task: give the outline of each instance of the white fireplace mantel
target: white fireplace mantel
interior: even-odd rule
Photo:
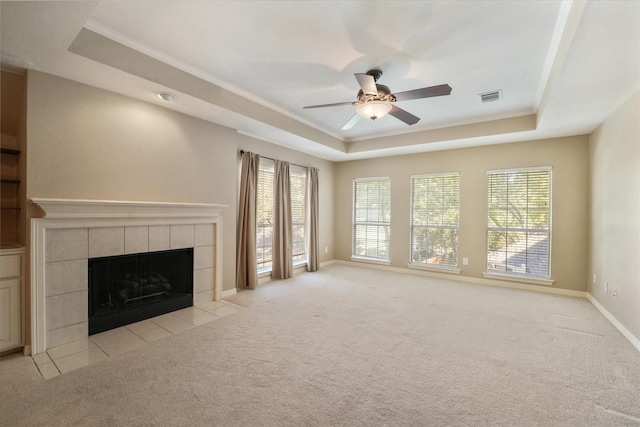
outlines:
[[[229,206],[217,204],[132,201],[92,200],[41,198],[34,198],[30,201],[43,210],[44,217],[31,219],[31,348],[24,349],[32,354],[37,354],[47,350],[47,318],[46,314],[47,286],[47,255],[46,242],[48,230],[111,227],[147,226],[160,225],[172,226],[208,224],[214,224],[215,230],[215,273],[212,286],[213,300],[222,298],[222,210]]]
[[[197,217],[217,217],[227,205],[213,204],[128,201],[67,199],[35,198],[30,200],[41,207],[45,213],[45,218],[68,219],[128,218],[168,218]]]

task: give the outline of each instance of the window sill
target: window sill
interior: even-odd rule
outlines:
[[[538,285],[548,286],[552,286],[555,282],[554,280],[550,279],[531,277],[512,274],[501,273],[493,272],[483,272],[483,277],[489,279],[517,282]]]
[[[453,267],[449,267],[441,266],[418,264],[414,263],[410,263],[406,266],[411,269],[432,271],[436,272],[448,274],[460,274],[461,270],[457,268]]]
[[[293,263],[293,268],[295,269],[308,266],[307,265],[307,260],[302,260]]]
[[[391,265],[390,261],[373,258],[364,257],[356,256],[352,256],[351,255],[350,260],[356,262],[360,262],[373,264],[384,265]]]
[[[257,277],[260,278],[266,277],[270,277],[271,275],[272,270],[270,269],[267,269],[263,270],[259,270],[257,274]]]

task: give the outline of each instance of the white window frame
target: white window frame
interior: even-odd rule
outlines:
[[[306,194],[307,190],[307,167],[290,164],[290,188],[292,188],[291,182],[292,182],[296,174],[298,178],[302,177],[303,181],[302,192],[303,190],[302,205],[302,222],[296,221],[296,220],[293,214],[294,202],[293,191],[291,196],[292,204],[292,247],[294,248],[293,257],[293,263],[295,267],[306,265],[308,256],[306,252],[306,213],[308,208],[307,203],[308,199]],[[295,233],[296,226],[302,226],[302,253],[296,253],[294,244],[296,240]],[[301,256],[303,257],[297,259],[295,258]]]
[[[351,232],[352,236],[352,251],[351,260],[356,261],[373,263],[377,264],[390,265],[391,230],[391,180],[389,176],[383,176],[381,177],[355,178],[352,182],[352,228]],[[358,183],[371,182],[375,181],[388,181],[389,189],[388,195],[390,199],[386,202],[389,204],[389,216],[388,221],[357,221],[356,215],[357,215],[356,207],[357,199],[357,193],[356,191]],[[358,225],[363,225],[377,227],[388,227],[387,256],[385,257],[375,257],[364,255],[360,255],[356,253],[356,231]],[[380,249],[378,246],[378,252]]]
[[[410,211],[409,226],[410,230],[409,239],[409,263],[406,265],[410,268],[431,270],[457,274],[461,272],[459,268],[459,232],[460,210],[460,172],[446,172],[444,173],[439,173],[412,175],[410,178]],[[418,262],[414,261],[414,250],[413,245],[414,227],[419,227],[414,224],[414,181],[417,179],[424,179],[439,178],[442,177],[457,177],[457,223],[454,225],[438,225],[430,224],[420,225],[419,228],[432,229],[451,229],[456,230],[455,259],[455,265],[450,265],[439,263]]]
[[[552,265],[552,220],[553,212],[552,207],[553,175],[551,166],[544,166],[540,167],[531,167],[493,170],[487,170],[487,186],[485,228],[485,271],[482,275],[487,278],[503,280],[512,280],[526,283],[539,284],[550,286],[555,282],[551,279]],[[548,172],[549,176],[548,201],[548,225],[547,229],[534,228],[526,227],[522,228],[504,227],[490,227],[490,195],[489,182],[491,174],[505,174],[523,172],[541,172],[539,171]],[[534,233],[546,233],[548,236],[548,245],[547,274],[543,276],[530,274],[526,272],[494,270],[489,268],[490,261],[489,256],[489,232],[496,231]]]
[[[260,176],[265,172],[270,172],[272,175],[272,183],[275,183],[275,173],[274,166],[275,162],[271,159],[267,159],[261,156],[259,164],[258,187],[256,190],[259,195],[261,184]],[[260,204],[260,200],[259,199],[256,208],[256,258],[257,258],[258,251],[263,248],[258,246],[258,238],[261,228],[262,228],[258,220],[260,215],[259,216],[258,208]],[[273,258],[271,260],[266,262],[262,265],[258,264],[258,274],[271,272]],[[273,216],[275,207],[272,205],[271,228],[271,241],[273,244]],[[275,188],[272,187],[271,192],[273,201]],[[273,256],[273,252],[270,253]]]

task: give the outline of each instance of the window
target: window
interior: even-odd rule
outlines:
[[[352,253],[354,257],[362,257],[383,260],[389,260],[390,222],[390,180],[387,176],[380,178],[356,179],[353,183],[353,244]]]
[[[550,278],[550,245],[551,231],[550,224],[551,212],[550,208],[551,196],[551,167],[524,169],[488,172],[487,242],[487,270],[543,278]]]
[[[411,264],[451,268],[458,268],[458,234],[459,212],[459,173],[454,173],[446,174],[411,176]]]
[[[293,258],[294,264],[306,261],[305,246],[305,201],[306,179],[306,168],[294,165],[290,165],[290,184],[291,200],[292,222],[292,236]]]
[[[257,215],[256,234],[257,266],[259,272],[270,271],[272,266],[273,242],[274,200],[274,182],[275,176],[273,160],[261,157],[259,168],[257,194]],[[306,168],[290,164],[290,190],[291,194],[293,263],[301,263],[306,261],[305,246],[305,210]]]
[[[258,271],[263,271],[270,270],[272,265],[272,257],[273,251],[272,247],[273,241],[274,187],[274,161],[261,157],[259,165],[257,196],[256,240],[257,262]]]

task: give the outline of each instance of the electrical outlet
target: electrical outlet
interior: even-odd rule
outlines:
[[[596,284],[597,280],[596,279],[596,274],[593,274],[593,284]]]
[[[325,253],[328,253],[328,247],[325,246]]]
[[[604,285],[604,289],[605,293],[608,293],[608,282],[605,282]]]
[[[464,257],[466,258],[463,258],[463,265],[468,265],[468,258]]]
[[[614,298],[617,297],[617,289],[614,288],[612,291],[612,295]]]

